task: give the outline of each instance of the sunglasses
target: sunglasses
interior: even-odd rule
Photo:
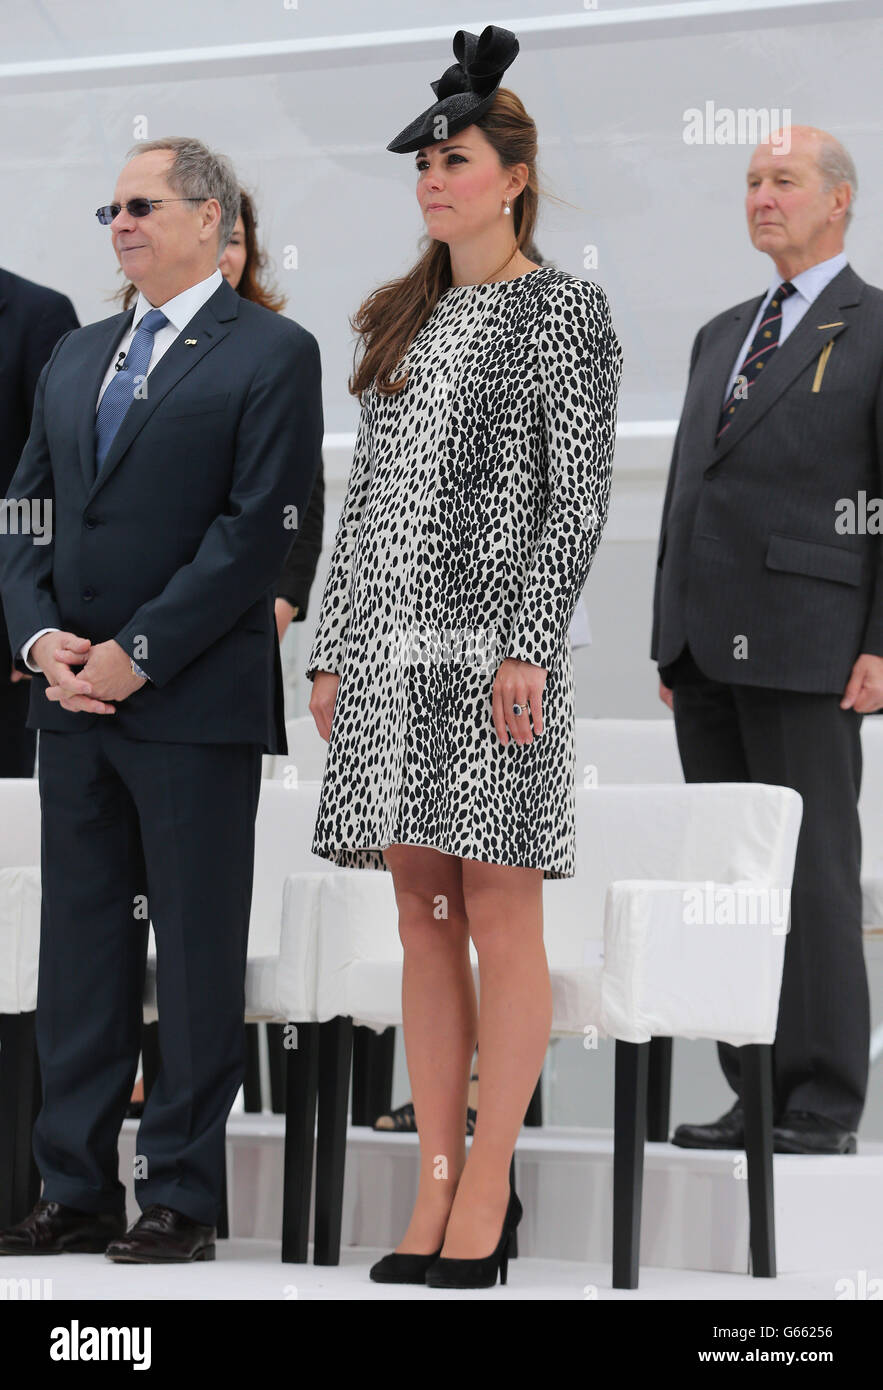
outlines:
[[[123,205],[130,215],[136,218],[143,218],[150,214],[154,208],[161,206],[165,203],[177,201],[207,201],[202,198],[169,198],[151,199],[141,197],[131,199],[124,205],[114,203],[100,207],[96,211],[96,216],[102,225],[109,225],[119,213]]]

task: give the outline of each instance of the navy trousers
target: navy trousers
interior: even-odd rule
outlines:
[[[34,1155],[43,1180],[43,1197],[88,1212],[123,1212],[126,1193],[118,1171],[118,1137],[137,1071],[149,918],[156,938],[160,1068],[138,1130],[134,1184],[138,1205],[165,1204],[204,1224],[215,1225],[220,1201],[226,1120],[245,1072],[244,981],[254,862],[254,825],[260,789],[263,750],[259,744],[205,744],[138,741],[119,734],[109,714],[81,733],[40,733],[39,782],[42,811],[42,910],[36,1033],[44,1100],[34,1131]]]

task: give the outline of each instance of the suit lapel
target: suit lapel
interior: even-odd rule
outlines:
[[[848,264],[842,269],[809,307],[795,328],[777,350],[767,369],[754,381],[747,399],[739,407],[730,426],[713,446],[713,459],[716,463],[758,422],[789,386],[819,354],[824,346],[845,331],[849,325],[849,309],[860,303],[862,282]],[[720,378],[720,389],[715,404],[715,420],[719,419],[724,387],[738,349],[736,344],[727,372]],[[741,327],[743,339],[747,329],[743,320]],[[760,301],[755,301],[754,314]]]
[[[147,398],[134,400],[123,419],[109,449],[99,474],[95,477],[95,443],[94,438],[95,402],[114,347],[122,336],[118,325],[103,359],[103,363],[92,384],[94,388],[88,400],[89,415],[86,433],[81,433],[81,464],[84,450],[91,471],[86,478],[89,502],[112,474],[140,431],[169,391],[230,332],[231,322],[237,317],[239,296],[225,280],[185,326],[146,379]],[[131,326],[134,309],[127,318],[126,327]]]

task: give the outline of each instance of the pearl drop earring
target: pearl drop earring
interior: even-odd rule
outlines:
[[[504,215],[511,215],[511,209],[509,205],[510,200],[507,196],[506,200],[506,204],[503,210]]]

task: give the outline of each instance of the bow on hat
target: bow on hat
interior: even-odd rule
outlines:
[[[450,66],[439,79],[430,84],[439,101],[458,93],[469,91],[480,97],[488,96],[498,86],[503,74],[520,51],[517,38],[507,30],[489,24],[478,38],[468,31],[458,30],[453,41],[454,53],[458,61]]]

